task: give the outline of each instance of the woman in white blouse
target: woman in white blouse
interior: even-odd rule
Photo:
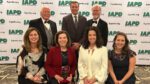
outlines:
[[[85,38],[81,47],[80,46],[79,55],[78,67],[79,73],[79,84],[104,84],[105,81],[108,75],[107,76],[108,60],[108,55],[107,48],[101,45],[103,45],[102,37],[101,39],[100,33],[98,29],[99,28],[94,27],[90,27],[90,29],[89,27],[85,34]]]

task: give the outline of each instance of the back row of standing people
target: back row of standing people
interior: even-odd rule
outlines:
[[[98,28],[97,30],[99,31],[102,37],[102,40],[101,40],[103,44],[100,46],[105,46],[107,45],[108,35],[108,26],[106,22],[101,19],[100,18],[101,10],[100,6],[96,5],[95,4],[92,8],[92,11],[93,19],[91,19],[87,21],[86,18],[78,14],[79,8],[79,3],[75,1],[74,1],[70,3],[70,6],[71,14],[68,15],[63,18],[62,25],[62,30],[64,30],[68,33],[70,37],[72,42],[71,41],[71,46],[72,46],[76,53],[75,57],[76,55],[77,57],[74,59],[78,59],[78,53],[79,48],[86,37],[84,37],[84,34],[87,29],[91,26],[94,26]],[[39,31],[42,38],[42,41],[43,49],[45,49],[47,53],[51,47],[56,45],[54,41],[54,37],[57,32],[57,27],[55,22],[49,19],[50,17],[50,9],[45,7],[43,8],[42,9],[40,13],[41,16],[42,17],[34,20],[31,20],[29,24],[29,27],[33,27],[37,29]],[[59,76],[56,75],[56,78],[55,75],[53,77],[59,80],[64,80],[59,77]],[[93,81],[91,74],[88,74],[90,76],[86,79],[90,79],[90,77],[92,82]],[[70,77],[70,74],[69,77],[67,81],[70,81],[72,78],[73,73]],[[60,55],[66,55],[66,53],[59,52],[62,54]],[[88,81],[89,80],[85,81],[83,82],[90,82],[90,80]],[[38,82],[38,77],[36,78],[35,76],[35,80],[37,79]],[[97,77],[97,80],[94,80],[95,81],[99,81]],[[108,50],[103,49],[106,51]],[[107,69],[107,67],[104,68]],[[59,39],[58,37],[57,40]],[[87,46],[88,47],[91,45]],[[71,62],[74,63],[76,62]],[[79,72],[81,71],[80,69]],[[104,74],[106,73],[105,71]],[[83,47],[85,47],[84,45]],[[51,50],[50,52],[52,52]],[[72,50],[71,52],[73,52]],[[91,52],[90,50],[89,52]],[[106,60],[105,62],[107,62]],[[49,72],[48,70],[47,72]],[[65,80],[64,82],[66,82]],[[90,70],[89,72],[90,73]]]

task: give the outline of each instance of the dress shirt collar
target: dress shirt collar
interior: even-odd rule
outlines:
[[[97,25],[100,19],[99,17],[97,20],[92,19],[94,20],[92,21],[97,21]]]
[[[45,21],[47,20],[45,20],[41,17],[43,24],[45,24]],[[48,19],[48,21],[49,21],[49,20]]]
[[[96,19],[98,20],[94,20],[93,18],[92,22],[92,26],[97,27],[98,23],[100,18]],[[93,21],[96,21],[96,23],[93,23]]]
[[[72,15],[73,19],[75,15],[73,13]],[[78,14],[76,15],[77,17],[78,19]]]
[[[76,15],[72,14],[73,19],[75,22],[75,17],[74,16]],[[77,16],[77,22],[78,20],[79,15],[77,13],[76,18]]]

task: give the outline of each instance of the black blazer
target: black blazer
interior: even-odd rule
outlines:
[[[42,38],[42,44],[44,47],[46,47],[47,49],[49,49],[47,48],[47,36],[46,36],[46,33],[44,28],[44,25],[43,22],[41,18],[35,19],[30,21],[30,23],[29,23],[29,27],[34,27],[37,28],[37,30],[39,30],[40,33]],[[51,20],[49,20],[49,22],[51,27],[52,33],[53,34],[53,39],[54,39],[55,34],[57,33],[57,26],[56,26],[56,23]],[[53,41],[54,41],[54,40]],[[54,43],[54,42],[53,42]],[[54,44],[53,45],[54,45]]]
[[[99,20],[97,27],[98,28],[99,28],[102,38],[104,43],[103,43],[105,47],[107,45],[108,37],[108,25],[104,20],[100,19]],[[87,23],[88,27],[92,26],[93,19],[89,19],[91,20],[87,20],[89,21]]]
[[[76,29],[75,26],[73,19],[72,14],[70,14],[68,15],[64,17],[63,16],[62,26],[62,30],[64,30],[68,32],[71,38],[71,41],[74,42],[80,42],[78,43],[82,42],[84,33],[86,29],[87,26],[86,25],[87,21],[86,18],[80,15],[78,17],[78,26]]]

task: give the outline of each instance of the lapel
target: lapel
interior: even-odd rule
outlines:
[[[93,22],[92,24],[93,19],[92,18],[89,22],[89,25],[92,26]]]
[[[54,35],[53,28],[53,22],[52,24],[51,20],[49,20],[50,29],[53,35]]]
[[[57,54],[59,55],[55,58],[60,59],[60,63],[59,61],[60,65],[62,65],[62,60],[61,51],[60,47],[56,47],[56,49],[57,49],[55,53],[57,53],[56,56]]]
[[[39,27],[41,28],[42,32],[45,32],[44,25],[42,19],[40,17],[39,22]]]
[[[97,28],[101,29],[100,25],[101,26],[100,20],[102,19],[99,19],[97,26]]]
[[[78,13],[78,26],[81,25],[79,23],[83,23],[81,21],[81,17]]]

